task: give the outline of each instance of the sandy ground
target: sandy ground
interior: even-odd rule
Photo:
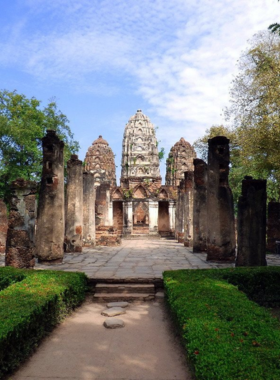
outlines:
[[[107,329],[102,325],[106,317],[101,315],[101,311],[105,309],[107,305],[93,303],[87,300],[83,305],[54,330],[50,336],[45,339],[34,354],[14,375],[10,376],[9,380],[37,380],[58,379],[105,380],[109,379],[128,380],[176,380],[188,380],[193,379],[185,362],[184,352],[178,338],[174,333],[172,323],[163,302],[132,303],[128,307],[125,314],[118,317],[125,322],[125,327],[117,329]]]

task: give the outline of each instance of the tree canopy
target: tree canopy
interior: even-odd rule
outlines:
[[[230,105],[225,112],[229,126],[215,126],[206,132],[205,136],[197,141],[194,145],[199,149],[205,149],[205,143],[209,138],[219,135],[224,135],[231,140],[231,161],[230,184],[233,190],[235,201],[240,193],[241,181],[244,175],[251,175],[255,178],[268,179],[268,198],[279,200],[280,196],[280,83],[280,36],[267,32],[261,32],[254,36],[248,49],[242,53],[239,62],[239,72],[233,81],[230,91]]]
[[[28,99],[25,95],[19,94],[15,91],[11,92],[4,90],[0,92],[0,198],[5,197],[8,193],[10,183],[18,177],[38,181],[40,177],[42,168],[42,158],[41,139],[45,134],[47,129],[54,129],[65,144],[65,162],[69,159],[71,154],[75,153],[79,148],[78,142],[73,139],[73,135],[68,124],[68,119],[62,112],[58,110],[56,102],[52,101],[44,108],[41,107],[41,102],[35,98]]]

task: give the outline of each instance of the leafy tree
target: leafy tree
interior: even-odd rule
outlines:
[[[41,139],[45,134],[47,129],[51,129],[56,130],[58,135],[65,142],[65,162],[69,159],[71,154],[75,153],[79,148],[79,144],[74,140],[69,126],[67,117],[58,110],[55,101],[51,101],[45,108],[40,108],[40,101],[34,98],[28,99],[25,95],[19,94],[15,91],[11,92],[5,90],[0,92],[0,197],[6,197],[9,190],[9,184],[18,177],[34,180],[39,180],[41,173],[42,152],[41,147]]]
[[[238,137],[238,143],[241,148],[242,165],[256,178],[264,178],[268,180],[269,198],[275,198],[279,199],[280,179],[280,83],[280,36],[266,32],[261,32],[254,36],[249,49],[243,53],[239,61],[239,73],[232,83],[232,87],[230,92],[231,98],[231,105],[226,111],[226,115]]]
[[[242,55],[239,61],[239,73],[233,81],[230,92],[231,98],[231,105],[225,111],[230,127],[214,126],[206,131],[206,135],[196,142],[195,146],[203,158],[207,160],[207,143],[208,139],[218,135],[224,135],[230,139],[231,161],[231,167],[229,181],[236,202],[241,192],[241,185],[244,175],[250,175],[257,179],[267,179],[268,195],[269,200],[280,198],[280,80],[280,36],[267,32],[261,32],[254,36],[249,47]]]

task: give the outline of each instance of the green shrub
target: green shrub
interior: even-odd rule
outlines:
[[[238,268],[238,270],[230,271],[226,271],[224,278],[228,280],[232,284],[238,285],[239,290],[245,292],[249,298],[254,301],[263,306],[276,307],[280,307],[280,267],[258,267],[253,269],[251,268]]]
[[[85,296],[86,284],[86,276],[82,273],[68,273],[70,272],[24,270],[9,268],[0,268],[0,278],[10,278],[11,285],[0,292],[0,378],[5,374],[13,370],[18,366],[20,362],[26,358],[42,338],[74,308],[82,302]],[[12,279],[14,274],[15,284]]]
[[[182,334],[188,357],[193,366],[197,379],[210,380],[259,380],[280,379],[280,333],[278,320],[272,317],[268,311],[249,299],[244,291],[249,288],[252,294],[253,284],[262,283],[257,278],[263,274],[262,269],[246,269],[238,269],[215,270],[190,270],[168,271],[164,273],[164,282],[169,305]],[[275,278],[276,272],[280,274],[279,269],[271,268],[272,277],[269,277],[269,268],[263,268],[267,278],[264,283],[269,282],[268,278]],[[267,292],[263,292],[262,295],[271,294],[273,287],[267,285]],[[237,285],[240,278],[243,291],[239,290]],[[250,275],[251,280],[246,279],[246,273]],[[252,274],[256,270],[256,277]],[[231,285],[230,281],[236,283]]]
[[[24,274],[15,269],[11,267],[6,267],[3,271],[3,268],[0,269],[0,291],[4,289],[12,284],[23,280],[24,278]]]

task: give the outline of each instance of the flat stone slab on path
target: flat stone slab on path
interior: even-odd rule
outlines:
[[[103,325],[105,318],[100,314],[106,304],[86,303],[63,322],[44,340],[35,353],[14,375],[10,376],[10,380],[120,380],[191,380],[192,378],[186,364],[185,355],[173,330],[169,317],[162,303],[152,302],[130,304],[128,313],[122,316],[126,328],[106,329]]]
[[[128,302],[124,302],[121,301],[117,302],[113,302],[107,303],[106,307],[107,306],[109,308],[115,307],[119,307],[126,308],[129,304]]]
[[[103,316],[112,317],[124,314],[127,312],[121,307],[111,307],[113,308],[109,308],[102,311],[101,313]]]
[[[112,328],[110,329],[118,328],[126,326],[125,325],[123,321],[123,320],[116,318],[108,318],[104,321],[104,326],[107,328]]]

